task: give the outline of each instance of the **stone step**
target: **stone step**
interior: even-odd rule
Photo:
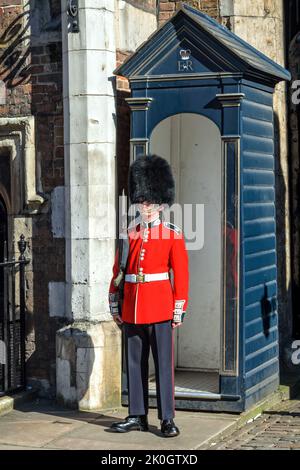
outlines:
[[[11,411],[18,405],[32,400],[38,396],[38,390],[33,388],[30,388],[25,390],[7,395],[4,395],[0,396],[0,416],[4,414],[8,413]]]

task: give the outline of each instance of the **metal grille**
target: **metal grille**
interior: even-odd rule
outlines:
[[[27,245],[22,234],[18,243],[21,255],[18,260],[13,259],[11,260],[4,259],[0,264],[0,394],[15,391],[25,386],[25,288],[24,284],[25,280],[25,265],[30,261],[24,258],[24,252]]]

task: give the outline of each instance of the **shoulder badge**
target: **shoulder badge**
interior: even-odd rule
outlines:
[[[163,223],[165,227],[169,228],[171,230],[175,231],[178,235],[182,232],[179,226],[176,225],[172,223],[165,221]]]

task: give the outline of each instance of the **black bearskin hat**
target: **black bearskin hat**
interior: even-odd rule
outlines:
[[[144,201],[155,204],[166,204],[170,206],[173,204],[175,197],[175,184],[170,164],[162,157],[153,154],[140,156],[130,165],[128,182],[129,186],[129,196],[132,204],[141,203]]]

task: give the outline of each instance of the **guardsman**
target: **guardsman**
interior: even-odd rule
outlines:
[[[138,223],[128,229],[129,248],[124,281],[122,307],[120,308],[119,290],[113,281],[119,276],[119,249],[117,249],[109,291],[110,310],[115,322],[124,328],[126,364],[127,368],[129,415],[124,421],[113,423],[111,427],[114,431],[125,432],[135,429],[148,431],[148,365],[150,346],[152,351],[155,367],[158,417],[160,421],[162,434],[167,437],[178,436],[179,430],[174,422],[175,410],[174,385],[174,329],[182,324],[187,309],[189,281],[188,256],[183,233],[179,227],[163,220],[163,209],[174,204],[175,186],[170,164],[163,158],[156,155],[139,156],[130,166],[129,175],[129,196],[132,204],[136,204],[141,215]],[[174,274],[171,280],[170,269]]]

